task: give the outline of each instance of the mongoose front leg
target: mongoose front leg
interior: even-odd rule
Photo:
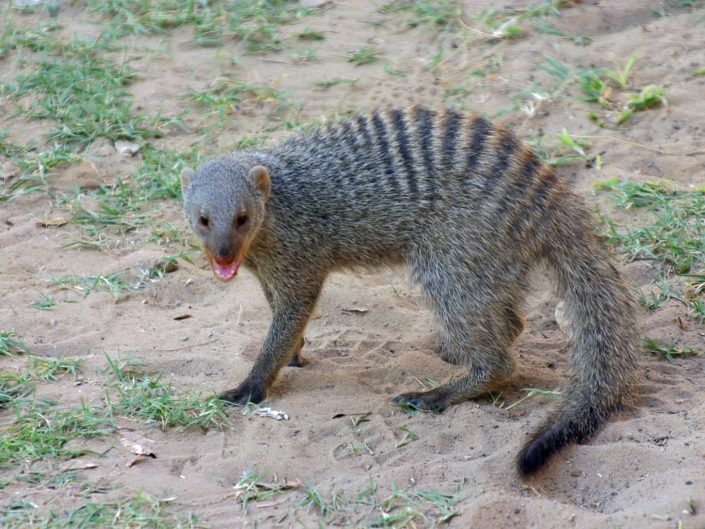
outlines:
[[[301,361],[299,354],[303,341],[303,334],[307,323],[314,307],[320,291],[320,283],[309,286],[308,292],[302,295],[300,291],[295,295],[284,296],[280,295],[274,298],[286,300],[284,302],[272,302],[273,318],[266,337],[259,354],[251,371],[247,377],[237,388],[224,392],[219,398],[231,403],[243,405],[250,401],[256,403],[265,399],[268,391],[281,368],[286,365],[300,365]]]
[[[300,342],[297,348],[295,349],[291,358],[287,365],[291,367],[303,367],[306,363],[300,352],[305,342],[302,335]],[[271,310],[273,314],[276,309],[274,293],[267,283],[261,282],[262,287]]]

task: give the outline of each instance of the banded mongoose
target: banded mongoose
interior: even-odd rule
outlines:
[[[237,387],[220,396],[231,403],[261,402],[283,365],[299,363],[304,331],[328,272],[345,267],[404,263],[412,280],[420,284],[440,328],[444,359],[466,366],[467,376],[429,391],[404,393],[392,400],[435,412],[487,392],[511,375],[515,365],[507,350],[523,329],[521,312],[530,270],[543,263],[552,272],[571,327],[570,361],[573,372],[558,412],[525,444],[516,461],[522,478],[535,473],[556,452],[569,443],[585,441],[625,401],[633,379],[638,338],[632,299],[605,247],[594,234],[588,209],[561,178],[508,130],[474,114],[413,108],[406,110],[379,110],[295,137],[274,148],[230,154],[181,172],[186,219],[199,238],[217,279],[231,281],[242,263],[258,277],[274,316],[251,374]]]

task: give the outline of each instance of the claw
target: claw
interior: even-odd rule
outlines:
[[[414,393],[408,393],[402,394],[393,398],[392,402],[396,404],[405,405],[421,411],[426,411],[441,412],[445,410],[447,406],[439,399],[435,397],[433,391],[428,392]]]
[[[241,386],[235,389],[229,390],[223,393],[219,397],[219,399],[237,406],[244,406],[250,403],[258,403],[265,399],[263,393],[259,388],[252,388],[247,384],[243,383]]]

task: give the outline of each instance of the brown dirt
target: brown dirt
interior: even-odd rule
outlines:
[[[528,434],[552,411],[552,400],[536,396],[507,411],[486,401],[469,402],[437,415],[411,416],[388,403],[397,393],[416,389],[425,376],[442,382],[459,371],[434,355],[432,322],[419,294],[401,270],[332,274],[306,335],[305,368],[285,368],[270,394],[269,405],[288,414],[286,422],[233,413],[234,427],[219,431],[142,429],[139,433],[154,440],[158,457],[127,468],[128,455],[114,440],[84,441],[86,447],[108,449],[104,457],[84,456],[74,463],[93,461],[98,468],[82,471],[85,480],[176,498],[177,509],[200,511],[202,521],[214,527],[277,526],[315,525],[316,512],[303,509],[288,513],[294,503],[275,499],[244,514],[231,489],[245,470],[265,472],[267,481],[284,480],[313,485],[327,497],[336,490],[353,497],[374,481],[382,491],[432,489],[450,493],[465,479],[466,498],[450,527],[658,527],[705,526],[705,366],[703,357],[678,359],[672,365],[644,351],[634,408],[603,428],[589,444],[568,448],[536,479],[525,486],[515,477],[513,459]],[[532,117],[514,110],[498,118],[526,139],[567,129],[573,135],[591,135],[591,153],[602,153],[602,171],[578,163],[558,169],[591,204],[610,210],[608,198],[592,192],[595,182],[615,177],[637,180],[668,178],[684,189],[702,186],[705,173],[705,77],[692,75],[704,62],[703,12],[672,11],[662,18],[653,15],[663,1],[579,2],[549,21],[564,32],[590,35],[592,43],[586,47],[527,28],[527,36],[491,43],[472,33],[454,42],[437,69],[427,68],[438,47],[438,35],[425,28],[407,29],[402,16],[377,14],[374,1],[339,2],[324,12],[282,29],[291,36],[306,27],[325,32],[325,40],[315,46],[319,62],[295,62],[291,49],[267,56],[245,54],[241,45],[229,43],[220,49],[193,46],[190,31],[178,30],[166,37],[131,37],[128,52],[141,78],[130,87],[139,111],[173,116],[189,108],[185,121],[193,130],[213,120],[182,97],[190,89],[203,89],[217,76],[278,87],[300,105],[300,120],[332,119],[351,110],[415,103],[441,108],[449,88],[462,85],[470,91],[458,102],[491,116],[511,105],[510,98],[547,77],[537,68],[546,55],[570,65],[606,65],[639,55],[629,80],[637,88],[653,82],[667,88],[668,105],[635,114],[625,125],[601,129],[586,117],[587,104],[571,99],[581,94],[572,86],[554,100],[538,101]],[[181,249],[176,242],[145,243],[147,232],[116,238],[101,251],[61,247],[82,237],[76,225],[42,228],[36,221],[63,216],[51,197],[74,182],[87,188],[130,174],[139,163],[108,151],[98,162],[60,168],[52,179],[53,192],[30,194],[0,205],[0,321],[3,329],[17,332],[35,355],[82,358],[80,385],[70,378],[38,387],[38,396],[53,398],[66,406],[102,401],[104,356],[138,357],[153,370],[163,370],[179,389],[208,393],[232,388],[248,373],[271,317],[258,283],[246,270],[226,286],[215,281],[200,253],[149,289],[121,296],[116,303],[107,293],[92,293],[84,298],[59,292],[45,278],[70,274],[102,274],[133,267]],[[527,314],[528,326],[513,350],[518,362],[517,372],[502,388],[501,401],[509,405],[523,396],[522,388],[562,389],[567,381],[566,340],[554,320],[555,299],[540,277]],[[233,111],[216,135],[174,132],[157,142],[169,150],[197,147],[205,156],[229,151],[241,137],[259,135],[268,123],[269,106],[249,104]],[[642,316],[645,333],[655,341],[702,349],[703,330],[677,301]],[[41,504],[73,501],[70,489],[51,490],[14,482],[1,493]],[[62,1],[59,18],[63,34],[96,33],[90,16],[77,6]],[[620,260],[620,268],[636,287],[647,288],[658,278],[654,263]],[[3,113],[0,123],[16,141],[40,140],[44,128]],[[383,61],[357,67],[344,59],[349,50],[370,43],[383,51]],[[162,203],[154,214],[186,233],[179,202]],[[53,312],[26,308],[44,291],[61,301]],[[12,78],[21,67],[12,55],[0,63],[3,78]],[[360,80],[328,88],[312,87],[312,81],[338,77]],[[354,435],[349,418],[368,411],[371,416]],[[483,78],[469,73],[489,65],[497,57],[501,65]],[[400,447],[401,427],[411,429],[418,438]],[[636,216],[618,209],[613,215],[622,222],[635,222]],[[404,78],[385,74],[384,63],[407,73]],[[270,144],[292,133],[280,129],[268,135]],[[31,25],[40,15],[14,15],[16,20]],[[355,454],[350,444],[364,444],[370,449]],[[346,312],[344,308],[367,307],[363,314]],[[690,515],[689,499],[698,509]]]

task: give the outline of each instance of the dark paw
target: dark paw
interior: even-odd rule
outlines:
[[[443,412],[447,406],[442,400],[435,396],[434,398],[433,391],[430,392],[422,392],[418,393],[414,392],[410,393],[406,393],[393,398],[392,403],[401,406],[423,411]]]
[[[291,367],[302,367],[306,365],[306,361],[305,360],[300,354],[301,353],[296,353],[290,360],[287,365]]]
[[[223,393],[219,396],[220,400],[236,405],[241,406],[247,405],[249,403],[258,403],[265,399],[264,392],[260,389],[244,383],[241,386],[235,389],[229,390]]]

